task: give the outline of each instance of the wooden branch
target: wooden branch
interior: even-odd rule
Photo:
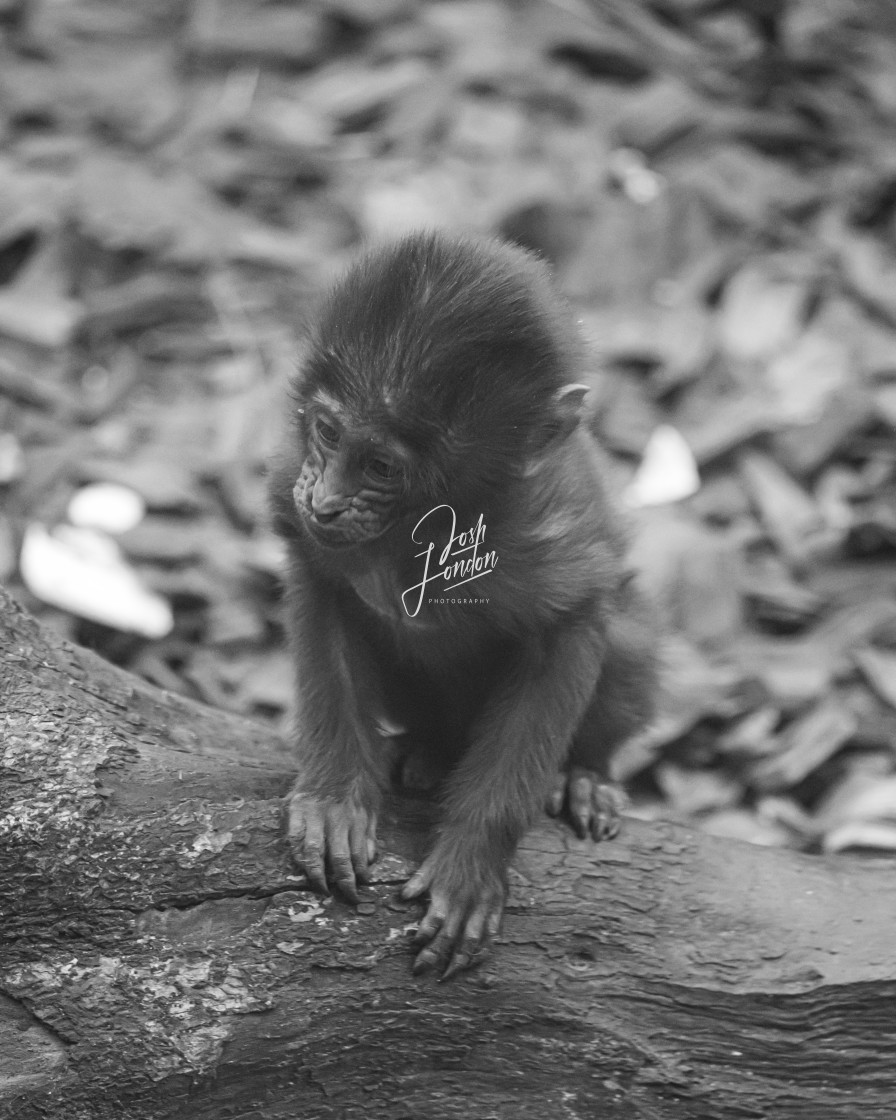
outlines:
[[[713,839],[678,827],[628,822],[621,840],[597,846],[548,823],[528,836],[516,861],[504,934],[489,965],[446,984],[410,976],[409,931],[421,908],[396,901],[396,889],[421,847],[420,804],[391,802],[376,881],[359,909],[311,893],[293,872],[281,834],[279,799],[289,783],[290,757],[284,744],[253,723],[165,694],[48,634],[0,590],[0,1117],[82,1120],[363,1117],[675,1118],[891,1118],[896,1112],[896,875],[893,861],[826,860]]]

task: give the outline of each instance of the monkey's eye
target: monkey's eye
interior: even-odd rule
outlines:
[[[368,461],[366,468],[371,475],[382,480],[390,480],[395,478],[398,473],[398,464],[391,460],[383,458],[375,458]]]
[[[340,436],[336,428],[322,420],[318,420],[316,430],[318,437],[325,446],[333,448],[338,446]]]

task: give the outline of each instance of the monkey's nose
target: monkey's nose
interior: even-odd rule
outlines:
[[[328,524],[334,521],[340,514],[343,510],[339,509],[334,511],[326,512],[316,509],[313,510],[315,518],[320,524]]]

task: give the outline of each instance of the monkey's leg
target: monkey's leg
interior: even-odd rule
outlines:
[[[445,978],[470,965],[499,928],[505,902],[507,865],[523,832],[534,820],[592,694],[604,647],[602,628],[589,619],[540,638],[535,649],[521,645],[516,663],[489,700],[473,732],[471,744],[447,784],[443,822],[435,848],[403,889],[406,899],[429,891],[430,903],[417,933],[418,954],[415,973],[446,965]]]
[[[558,775],[546,806],[550,815],[559,815],[564,806],[579,837],[591,836],[595,841],[611,838],[619,832],[621,811],[626,805],[625,793],[610,778],[610,762],[617,747],[626,739],[644,727],[652,717],[656,675],[654,640],[645,611],[635,611],[616,618],[608,628],[608,645],[595,690],[584,716],[575,733],[565,767]]]
[[[389,754],[376,730],[375,715],[380,709],[376,699],[378,684],[374,658],[328,586],[300,567],[300,558],[294,565],[290,590],[289,617],[297,679],[297,778],[287,798],[287,833],[294,860],[314,885],[326,893],[328,877],[351,901],[358,901],[357,882],[369,879],[369,867],[376,856],[376,824],[381,795],[388,778]]]

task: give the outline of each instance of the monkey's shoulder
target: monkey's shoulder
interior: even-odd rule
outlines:
[[[580,433],[580,438],[573,440],[538,464],[518,487],[511,505],[511,515],[507,520],[507,544],[525,553],[535,567],[540,554],[547,564],[590,559],[589,553],[621,555],[627,548],[627,522],[613,494],[615,478],[604,454],[587,433]]]

